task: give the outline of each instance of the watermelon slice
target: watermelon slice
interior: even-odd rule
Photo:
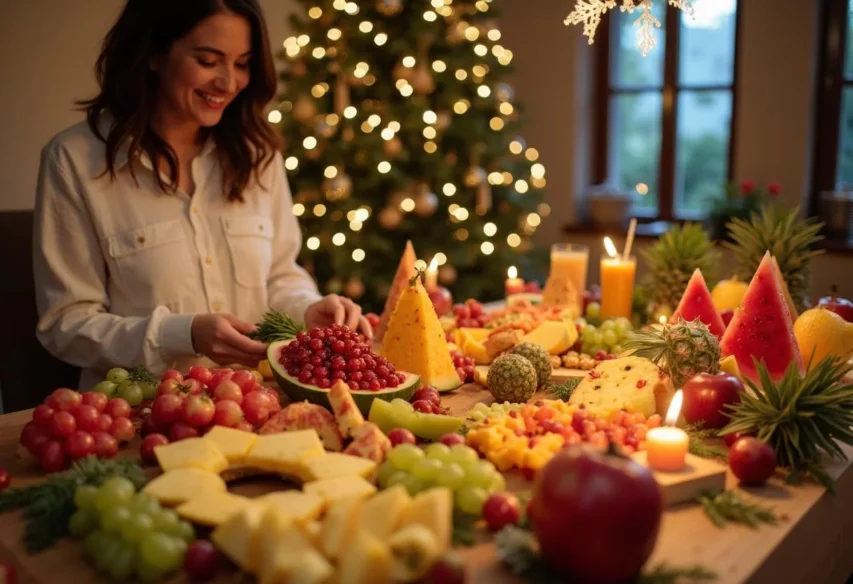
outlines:
[[[791,362],[795,362],[801,373],[805,373],[804,363],[793,330],[790,313],[785,300],[780,280],[776,273],[772,258],[767,252],[754,275],[740,305],[736,311],[721,341],[721,349],[723,356],[733,355],[743,376],[753,381],[757,386],[760,382],[753,358],[764,362],[770,376],[774,381],[781,378]]]
[[[696,268],[690,279],[680,302],[672,316],[670,322],[677,322],[679,317],[688,322],[694,321],[697,317],[719,340],[725,332],[726,328],[719,313],[713,303],[712,297],[700,269]]]
[[[389,322],[392,313],[397,304],[399,298],[404,290],[408,289],[411,278],[415,276],[415,265],[417,258],[411,241],[407,241],[404,251],[401,258],[393,281],[392,282],[380,321],[376,331],[374,331],[374,338],[376,342],[381,342],[383,338]]]
[[[772,256],[772,258],[774,269],[779,280],[785,301],[789,311],[789,315],[793,325],[798,315],[797,311],[789,292],[787,284],[782,274],[775,256]]]

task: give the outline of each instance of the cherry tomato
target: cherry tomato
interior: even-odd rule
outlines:
[[[174,369],[168,369],[161,378],[161,382],[169,380],[174,380],[178,382],[182,382],[184,378],[182,374],[178,371]]]
[[[45,403],[57,411],[66,411],[71,409],[72,407],[81,403],[81,394],[73,390],[65,388],[61,388],[55,390],[47,399]]]
[[[89,405],[95,408],[99,413],[103,412],[109,400],[109,398],[103,393],[92,391],[83,393],[81,400],[81,403],[85,405]]]
[[[77,460],[95,453],[95,441],[92,435],[88,431],[77,430],[66,439],[64,446],[66,454],[73,460]]]
[[[70,412],[66,411],[56,411],[51,418],[50,426],[50,430],[53,437],[61,440],[66,438],[74,432],[77,428],[76,420]]]
[[[103,413],[99,416],[98,425],[98,431],[103,432],[108,432],[112,424],[113,420],[112,416]]]
[[[231,381],[235,382],[241,389],[244,394],[248,393],[256,385],[256,380],[253,374],[247,370],[240,370],[235,372],[231,378]]]
[[[93,406],[81,403],[81,404],[74,407],[71,412],[76,421],[77,429],[87,432],[91,432],[99,430],[99,419],[100,415],[97,409]]]
[[[199,437],[199,430],[182,422],[173,424],[170,430],[169,437],[172,442],[179,441],[188,438]]]
[[[179,381],[175,379],[172,378],[161,381],[157,388],[157,396],[169,394],[180,395],[183,393],[182,385],[183,381]]]
[[[257,390],[267,395],[269,403],[271,407],[270,411],[273,416],[282,410],[279,394],[272,388],[262,386]]]
[[[144,417],[141,427],[141,433],[143,437],[146,436],[157,433],[163,433],[163,429],[155,420],[151,415]]]
[[[97,432],[92,435],[95,441],[95,453],[98,458],[112,458],[118,453],[119,445],[115,437],[106,432]]]
[[[50,440],[44,444],[40,454],[40,465],[43,470],[48,473],[57,472],[63,470],[67,467],[68,463],[64,450],[62,442],[55,440]]]
[[[187,424],[196,427],[203,427],[209,424],[213,419],[215,412],[214,402],[210,398],[205,395],[192,395],[184,401],[182,411],[182,419]]]
[[[271,414],[271,407],[270,400],[267,394],[256,391],[245,395],[241,406],[243,410],[246,421],[254,425],[261,425],[266,422]]]
[[[9,472],[5,469],[0,468],[0,490],[3,490],[9,487],[11,483],[11,478]]]
[[[185,379],[181,389],[190,395],[194,395],[201,394],[205,392],[205,385],[196,379]]]
[[[44,428],[49,428],[54,411],[51,407],[46,404],[41,404],[34,409],[33,414],[32,421],[37,425]]]
[[[486,501],[482,510],[482,515],[491,531],[497,531],[508,525],[513,525],[517,524],[520,518],[520,505],[516,496],[510,493],[493,493]]]
[[[209,385],[213,377],[213,374],[210,369],[200,366],[193,366],[189,368],[186,378],[189,379],[194,379],[202,383],[202,384]]]
[[[168,444],[169,440],[165,435],[157,433],[153,434],[150,434],[143,439],[140,448],[140,456],[143,462],[148,463],[156,463],[156,457],[153,450],[158,446]]]
[[[129,403],[122,398],[114,398],[109,400],[103,412],[114,418],[130,417],[131,412],[131,407]]]
[[[213,396],[215,401],[226,400],[230,400],[236,402],[239,406],[243,399],[243,392],[238,384],[232,380],[225,380],[215,387],[213,391]]]
[[[109,433],[120,442],[129,442],[135,435],[136,431],[132,421],[128,418],[123,417],[119,418],[114,418],[109,430]]]
[[[219,552],[211,542],[206,540],[198,540],[190,544],[186,552],[184,562],[184,569],[192,580],[198,580],[202,581],[212,579],[218,570],[221,563],[221,557]]]
[[[218,369],[213,373],[211,381],[208,385],[214,389],[219,386],[222,382],[229,379],[233,376],[234,372],[233,370],[226,368],[222,369]]]
[[[237,402],[229,400],[223,400],[215,402],[215,411],[212,424],[233,427],[243,420],[244,413],[240,406]]]
[[[163,427],[169,426],[181,420],[182,410],[184,399],[178,395],[172,394],[164,394],[157,397],[152,404],[151,417],[158,426]]]
[[[36,458],[40,457],[41,451],[45,444],[52,439],[48,429],[37,426],[34,422],[30,422],[25,425],[22,431],[20,438],[20,443]]]

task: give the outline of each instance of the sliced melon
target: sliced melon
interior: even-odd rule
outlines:
[[[323,389],[313,385],[300,383],[298,379],[289,375],[280,361],[281,353],[284,348],[291,340],[272,342],[268,347],[267,354],[274,377],[281,390],[294,402],[306,401],[323,406],[331,410],[331,406],[328,397],[329,389]],[[418,375],[401,372],[407,377],[399,387],[376,390],[365,390],[351,391],[352,396],[360,411],[365,415],[369,413],[372,402],[376,399],[389,401],[396,398],[408,400],[421,383]]]
[[[534,329],[522,338],[520,342],[528,342],[540,345],[551,355],[559,355],[568,351],[575,343],[578,337],[577,329],[573,322],[568,323],[563,321],[544,321],[538,327]]]
[[[446,434],[457,432],[465,422],[464,418],[446,415],[421,413],[405,407],[394,407],[398,405],[376,399],[372,405],[368,419],[379,427],[386,434],[395,428],[404,428],[410,430],[414,435],[427,440],[437,440]]]

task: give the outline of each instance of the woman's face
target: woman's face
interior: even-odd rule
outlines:
[[[243,17],[231,12],[224,11],[209,17],[199,23],[186,35],[174,43],[165,57],[152,62],[152,68],[159,73],[158,107],[164,110],[171,122],[191,122],[203,127],[215,126],[220,120],[224,110],[249,83],[249,67],[252,42],[250,23]]]

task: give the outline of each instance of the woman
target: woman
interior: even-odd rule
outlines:
[[[191,364],[240,364],[252,367],[265,357],[265,345],[246,336],[267,309],[281,310],[310,327],[343,324],[371,336],[370,328],[356,303],[333,295],[321,297],[309,276],[295,262],[302,243],[275,135],[263,119],[263,108],[276,94],[276,76],[263,17],[257,0],[130,0],[106,38],[96,68],[101,92],[82,104],[87,120],[60,133],[43,149],[35,210],[34,265],[39,315],[37,334],[42,344],[58,358],[84,368],[80,387],[93,387],[110,367],[141,364],[157,374],[171,367],[186,370]]]

